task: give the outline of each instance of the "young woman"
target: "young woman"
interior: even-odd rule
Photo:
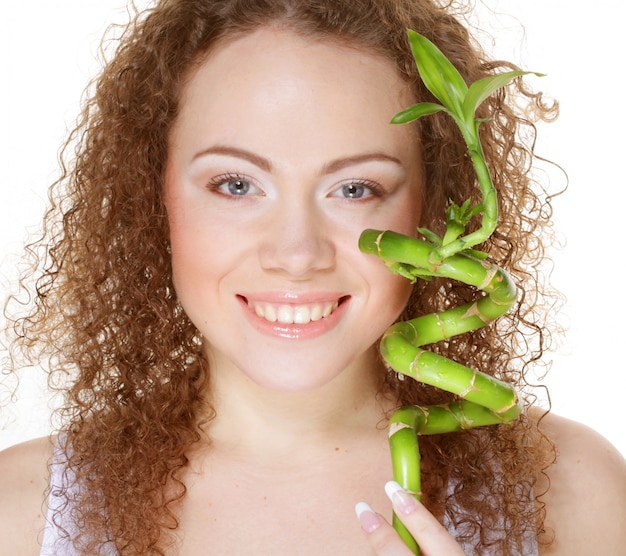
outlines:
[[[389,125],[392,115],[429,95],[418,77],[405,34],[409,27],[427,36],[441,48],[470,83],[508,65],[485,60],[457,17],[431,0],[163,0],[134,20],[98,81],[70,143],[78,141],[75,158],[56,188],[56,203],[46,217],[46,257],[34,263],[40,274],[32,311],[14,322],[15,346],[31,358],[49,357],[54,379],[69,374],[63,415],[67,424],[56,436],[11,448],[0,456],[0,530],[8,554],[371,554],[399,556],[411,554],[387,522],[394,507],[427,554],[618,554],[626,541],[626,466],[615,450],[591,430],[533,409],[523,374],[543,352],[541,296],[533,269],[542,252],[537,237],[547,220],[527,174],[533,149],[522,141],[536,118],[552,116],[540,97],[518,84],[486,102],[482,141],[501,200],[498,231],[482,248],[528,292],[514,312],[494,325],[432,347],[436,352],[517,385],[527,399],[527,410],[515,423],[422,438],[423,506],[391,484],[386,420],[400,405],[447,403],[454,396],[389,372],[378,354],[378,339],[394,321],[459,305],[475,297],[474,289],[443,279],[410,283],[358,249],[359,234],[368,227],[415,235],[418,226],[442,232],[447,203],[479,198],[475,175],[453,121],[441,114],[407,126]]]

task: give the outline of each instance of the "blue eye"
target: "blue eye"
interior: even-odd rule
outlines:
[[[210,181],[209,185],[211,190],[215,191],[223,195],[233,197],[242,197],[250,195],[248,194],[257,195],[262,194],[261,190],[248,179],[243,176],[234,174],[232,175],[229,174],[217,176]]]
[[[366,193],[366,189],[364,185],[354,183],[352,184],[344,185],[342,188],[342,193],[344,197],[351,199],[359,199],[363,197]]]
[[[223,186],[227,187],[229,194],[240,196],[245,195],[249,192],[251,187],[250,183],[242,179],[235,179],[227,181]]]
[[[354,200],[366,199],[373,196],[380,196],[381,194],[379,186],[375,183],[364,181],[353,181],[340,186],[331,196]]]

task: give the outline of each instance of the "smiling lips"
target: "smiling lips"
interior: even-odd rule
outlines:
[[[248,305],[255,313],[259,317],[273,323],[277,322],[281,324],[298,324],[302,325],[318,321],[331,315],[334,310],[338,308],[340,300],[332,302],[301,304],[277,304],[265,302],[256,302],[248,300]]]

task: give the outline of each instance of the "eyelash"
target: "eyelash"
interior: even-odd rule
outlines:
[[[219,188],[226,185],[230,182],[234,182],[239,181],[248,183],[251,186],[260,189],[254,184],[254,180],[244,175],[236,173],[229,173],[221,174],[212,178],[207,185],[210,190],[229,198],[237,199],[239,197],[245,197],[248,195],[238,195],[231,193],[230,194],[220,191]]]
[[[252,179],[244,175],[237,173],[232,173],[228,172],[214,177],[207,184],[210,190],[229,198],[235,199],[248,196],[246,194],[240,195],[219,191],[220,188],[231,182],[239,181],[248,183],[253,187],[257,188]],[[341,197],[346,200],[366,200],[372,197],[382,197],[384,193],[383,189],[378,183],[363,179],[355,179],[346,181],[334,191],[340,192],[346,187],[354,186],[366,188],[371,194],[364,197]]]
[[[363,179],[355,179],[353,180],[349,180],[342,184],[338,190],[341,191],[344,187],[353,186],[361,186],[367,188],[370,192],[372,197],[379,197],[383,196],[384,192],[383,188],[378,183]],[[351,199],[348,197],[343,197],[346,199]],[[364,198],[365,201],[369,196]],[[362,198],[358,198],[355,200],[359,200]]]

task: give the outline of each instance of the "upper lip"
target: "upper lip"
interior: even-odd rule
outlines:
[[[339,292],[317,291],[302,292],[284,291],[264,291],[266,292],[246,293],[241,295],[246,301],[258,303],[271,303],[278,304],[299,305],[340,301],[348,296]]]

